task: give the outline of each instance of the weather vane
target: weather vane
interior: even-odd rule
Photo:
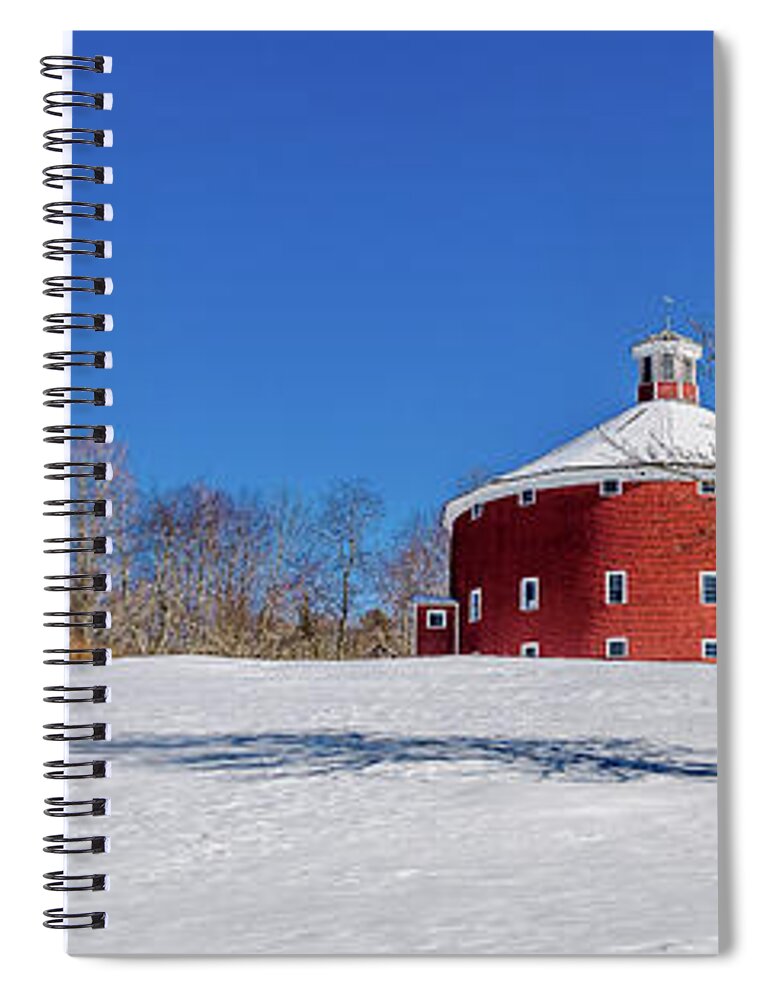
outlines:
[[[675,300],[673,297],[663,294],[662,299],[665,309],[664,328],[667,330],[672,330],[672,312],[675,304]]]

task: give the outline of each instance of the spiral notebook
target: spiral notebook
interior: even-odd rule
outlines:
[[[599,955],[714,953],[717,949],[717,649],[712,37],[709,32],[75,32],[62,54],[42,58],[45,81],[45,312],[48,467],[47,690],[50,779],[46,922],[74,954]]]

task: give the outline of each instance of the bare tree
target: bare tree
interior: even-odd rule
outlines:
[[[346,651],[346,639],[350,620],[365,585],[365,571],[371,564],[370,542],[372,531],[383,514],[383,501],[364,480],[355,479],[335,482],[322,502],[320,512],[319,535],[325,551],[324,563],[328,587],[329,605],[335,621],[334,657],[342,660]]]
[[[713,384],[715,378],[716,358],[716,332],[713,322],[690,318],[687,322],[693,337],[703,347],[703,353],[700,363],[702,375]]]
[[[186,652],[241,656],[253,653],[257,638],[254,622],[254,605],[267,547],[267,528],[264,510],[255,498],[247,498],[237,502],[221,491],[197,484],[155,497],[148,503],[143,528],[148,544],[147,573],[153,620],[150,624],[155,651],[163,653]]]
[[[418,514],[411,521],[395,538],[387,553],[382,559],[378,576],[378,589],[381,600],[394,626],[398,650],[402,655],[407,655],[411,647],[409,616],[412,600],[417,594],[447,595],[449,585],[449,537],[437,515]]]
[[[259,608],[257,619],[259,655],[276,658],[294,654],[296,646],[308,645],[315,651],[320,640],[317,634],[321,556],[317,540],[318,535],[313,508],[298,495],[282,490],[268,500],[265,507],[268,527],[268,542],[265,553],[265,561],[257,596]]]
[[[392,655],[408,649],[407,612],[414,591],[444,592],[446,585],[446,538],[434,518],[416,518],[379,555],[374,544],[383,506],[380,496],[361,480],[335,482],[318,504],[283,490],[266,499],[232,494],[198,483],[148,496],[137,489],[125,447],[93,449],[85,445],[73,449],[73,461],[111,460],[116,470],[112,483],[75,482],[72,496],[109,498],[113,505],[113,517],[101,529],[114,540],[110,560],[86,551],[73,553],[73,572],[111,571],[114,589],[108,595],[72,594],[72,610],[110,610],[113,629],[102,637],[73,631],[72,644],[90,645],[95,639],[111,646],[116,656],[184,653],[283,659],[314,659]],[[85,540],[95,531],[80,519],[73,519],[70,533]]]
[[[463,494],[471,492],[475,489],[489,482],[495,475],[487,466],[477,466],[469,469],[456,480],[455,486],[458,494]]]
[[[111,503],[111,517],[96,528],[92,519],[81,517],[70,518],[70,536],[83,540],[85,549],[89,544],[85,540],[95,534],[105,534],[111,539],[113,550],[109,558],[84,551],[74,553],[71,559],[72,573],[88,573],[109,571],[114,586],[110,594],[91,594],[87,592],[73,592],[69,603],[72,611],[111,611],[112,627],[109,634],[86,635],[78,628],[72,630],[72,642],[76,645],[90,645],[92,639],[110,646],[117,654],[136,648],[142,633],[143,622],[133,596],[138,573],[141,497],[130,467],[128,451],[123,445],[95,445],[89,442],[74,442],[71,451],[71,459],[76,462],[109,462],[114,470],[112,480],[96,484],[87,479],[74,479],[71,484],[70,497],[79,500],[108,499]]]
[[[349,633],[349,654],[358,659],[382,658],[391,657],[399,655],[398,641],[394,631],[394,623],[387,613],[380,608],[373,608],[366,611],[359,617]]]

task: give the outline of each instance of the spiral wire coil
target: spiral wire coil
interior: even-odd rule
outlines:
[[[74,495],[44,501],[44,516],[66,517],[71,528],[44,540],[44,552],[67,560],[68,572],[45,575],[45,591],[67,594],[68,600],[106,593],[111,589],[110,575],[102,565],[83,564],[82,558],[102,560],[112,552],[111,538],[97,524],[112,515],[111,501],[102,496],[83,496],[79,487]],[[110,800],[100,795],[71,797],[71,782],[106,779],[109,763],[98,755],[98,747],[109,740],[109,726],[103,721],[72,719],[66,714],[64,720],[45,725],[44,740],[62,744],[63,759],[45,762],[44,778],[65,783],[65,795],[45,799],[45,815],[67,822],[71,818],[107,816]],[[65,684],[44,687],[44,701],[63,706],[65,714],[71,705],[102,705],[110,700],[107,684],[71,684],[69,674],[82,668],[103,668],[110,664],[110,648],[85,641],[83,637],[108,630],[111,624],[108,610],[80,608],[80,601],[68,610],[45,612],[45,628],[66,628],[70,644],[43,650],[44,665],[65,669]],[[107,837],[91,832],[73,836],[66,826],[64,833],[44,837],[44,852],[62,856],[63,869],[44,874],[44,889],[64,894],[65,906],[44,910],[44,926],[62,930],[103,929],[107,924],[107,912],[85,906],[70,910],[66,903],[68,893],[98,893],[108,889],[108,876],[102,872],[68,870],[69,856],[104,854],[108,850]],[[44,167],[42,184],[67,199],[45,203],[42,218],[53,226],[70,226],[73,220],[86,228],[111,222],[112,206],[105,202],[79,199],[68,191],[78,185],[92,185],[92,196],[112,181],[112,169],[106,165],[69,162]],[[112,443],[113,433],[110,425],[72,422],[44,426],[44,442],[69,449],[71,442],[87,442],[89,460],[59,461],[45,463],[45,479],[85,487],[87,493],[112,479],[112,466],[98,450]],[[112,95],[92,88],[53,91],[44,95],[44,113],[62,120],[62,126],[44,131],[44,149],[67,155],[74,149],[106,149],[112,145],[112,131],[102,128],[71,127],[68,118],[74,108],[82,113],[105,112],[112,108]],[[90,234],[56,237],[43,242],[44,259],[87,266],[87,259],[106,260],[113,254],[110,240]],[[43,333],[69,337],[98,335],[112,330],[112,318],[105,311],[48,313],[43,319]],[[103,276],[67,273],[44,278],[42,294],[70,302],[72,295],[94,295],[94,304],[112,292],[112,279]],[[53,371],[110,369],[112,353],[89,343],[87,350],[54,350],[44,354],[44,368]],[[66,385],[44,389],[44,406],[70,410],[72,406],[108,407],[113,402],[110,391],[102,387]],[[60,81],[78,72],[99,75],[112,72],[109,56],[47,56],[40,60],[44,77]],[[72,744],[94,746],[94,760],[69,755]]]

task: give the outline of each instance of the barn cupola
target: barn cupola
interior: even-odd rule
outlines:
[[[703,349],[697,342],[672,330],[667,325],[663,330],[649,336],[632,347],[632,355],[639,367],[637,402],[656,400],[677,400],[697,404],[700,398],[697,381],[697,362],[701,358]]]

